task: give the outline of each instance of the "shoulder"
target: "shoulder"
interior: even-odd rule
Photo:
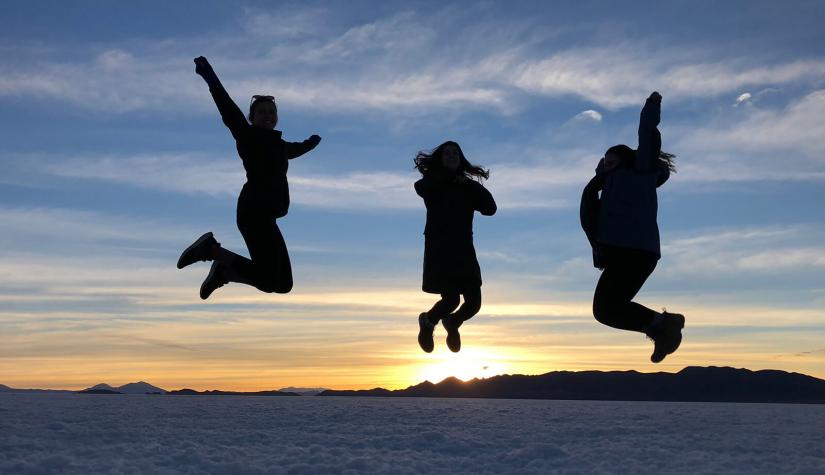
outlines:
[[[478,181],[477,180],[468,178],[464,183],[464,186],[470,189],[475,190],[480,190],[485,189],[484,185]]]

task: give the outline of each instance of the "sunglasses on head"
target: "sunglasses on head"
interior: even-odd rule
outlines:
[[[265,101],[274,102],[274,97],[270,95],[253,95],[250,103],[253,103],[259,101]]]

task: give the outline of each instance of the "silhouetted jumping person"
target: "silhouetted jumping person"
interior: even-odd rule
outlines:
[[[654,349],[650,360],[656,364],[679,348],[685,320],[684,315],[665,312],[659,313],[632,301],[657,264],[660,257],[660,242],[657,221],[657,188],[666,182],[674,168],[672,155],[661,151],[661,137],[657,127],[660,121],[661,95],[654,91],[647,100],[641,112],[638,132],[639,144],[637,151],[623,144],[610,147],[598,164],[595,177],[588,183],[583,191],[580,210],[581,223],[593,250],[594,266],[603,270],[594,294],[593,314],[598,321],[614,328],[642,332],[654,341]]]
[[[469,163],[456,142],[447,141],[430,152],[419,152],[415,159],[415,166],[424,177],[415,183],[415,191],[423,198],[427,210],[422,288],[424,292],[440,294],[441,298],[430,310],[419,315],[419,344],[426,353],[434,350],[433,333],[435,327],[440,320],[447,331],[447,344],[451,351],[458,352],[461,346],[459,327],[478,312],[481,306],[481,274],[473,243],[472,224],[475,210],[488,217],[495,214],[497,207],[492,195],[477,181],[471,178],[489,178],[489,171]],[[462,294],[465,302],[453,313],[458,306]]]
[[[180,269],[198,261],[213,261],[210,271],[200,289],[200,297],[205,300],[216,289],[229,282],[238,282],[253,286],[264,292],[289,293],[293,285],[292,271],[288,253],[283,237],[275,221],[288,213],[289,195],[287,178],[288,160],[301,156],[316,147],[322,138],[315,134],[302,142],[289,142],[282,140],[282,132],[274,129],[278,121],[277,108],[272,96],[253,96],[249,109],[248,120],[230,97],[207,60],[202,56],[195,59],[195,72],[205,80],[223,121],[232,134],[246,173],[247,179],[238,199],[236,219],[238,227],[246,243],[251,259],[241,256],[221,247],[210,232],[205,233],[183,252],[177,264]]]

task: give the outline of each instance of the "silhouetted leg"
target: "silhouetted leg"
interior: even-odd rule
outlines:
[[[593,305],[593,315],[601,323],[619,329],[644,332],[653,320],[659,313],[632,301],[646,280],[656,267],[657,261],[655,256],[640,251],[624,250],[611,251],[605,263],[605,267],[600,278],[595,291]]]
[[[427,312],[428,318],[433,324],[437,324],[443,317],[450,314],[459,304],[460,298],[460,294],[456,292],[454,293],[441,293],[441,300],[437,301],[431,309]]]
[[[212,253],[212,259],[219,262],[224,265],[223,275],[228,281],[241,283],[253,286],[255,285],[254,275],[247,270],[253,267],[251,260],[219,246],[213,246]]]
[[[480,286],[462,294],[464,298],[464,302],[461,306],[451,317],[456,322],[460,325],[460,324],[476,315],[479,311],[481,306],[481,291]]]
[[[251,260],[236,260],[234,268],[241,277],[263,292],[287,293],[292,290],[293,283],[291,265],[284,239],[274,219],[261,214],[238,211],[238,226],[247,245]]]
[[[239,210],[237,220],[239,229],[244,239],[250,254],[250,259],[218,246],[214,247],[212,254],[213,259],[225,265],[223,276],[229,281],[242,283],[253,286],[264,292],[287,293],[292,289],[293,283],[291,264],[284,239],[274,219],[252,212],[243,212]]]

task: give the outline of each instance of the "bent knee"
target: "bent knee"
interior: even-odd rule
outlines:
[[[466,308],[466,312],[473,315],[477,314],[480,310],[481,306],[481,300],[474,300],[466,301],[465,299],[464,307]]]
[[[266,282],[258,286],[258,289],[264,292],[268,293],[272,293],[285,294],[290,292],[293,288],[293,284],[291,281],[286,283],[280,282],[273,282]]]
[[[458,306],[460,302],[460,298],[459,294],[441,294],[441,301],[446,305],[454,308]]]
[[[593,315],[596,320],[601,323],[606,325],[610,325],[609,321],[610,322],[614,320],[611,316],[615,313],[615,305],[613,302],[602,300],[594,300],[593,305]]]

